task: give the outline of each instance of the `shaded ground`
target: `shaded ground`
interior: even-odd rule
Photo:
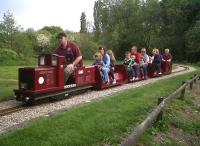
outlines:
[[[146,132],[141,138],[141,139],[138,143],[138,145],[143,145],[170,146],[199,146],[200,144],[200,89],[200,81],[198,81],[194,86],[193,90],[189,90],[189,88],[186,92],[187,94],[184,101],[182,101],[178,99],[176,100],[169,106],[167,108],[164,112],[164,119],[161,123],[157,123]]]

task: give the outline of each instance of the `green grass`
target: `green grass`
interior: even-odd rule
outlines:
[[[94,60],[84,60],[83,63],[85,65],[92,65],[93,61]]]
[[[0,101],[9,100],[9,99],[13,99],[14,97],[13,89],[16,89],[17,87],[18,82],[16,81],[12,81],[0,80]]]
[[[0,66],[0,101],[2,101],[12,99],[14,94],[13,93],[13,89],[16,89],[17,88],[18,80],[17,82],[18,74],[18,68],[21,66]]]
[[[127,136],[125,133],[132,131],[134,127],[140,123],[155,106],[157,101],[157,98],[163,96],[165,97],[175,90],[180,85],[182,81],[190,77],[193,73],[187,74],[160,81],[156,83],[133,89],[127,91],[93,103],[70,109],[69,111],[58,114],[49,118],[41,118],[32,122],[23,128],[7,134],[0,137],[1,146],[16,146],[31,145],[36,146],[40,145],[44,146],[49,145],[47,146],[66,145],[99,145],[108,144],[115,145],[121,143],[122,139]]]
[[[22,67],[20,66],[0,66],[0,79],[5,79],[3,80],[7,79],[12,80],[17,80],[18,76],[18,68]]]
[[[21,66],[30,66],[38,64],[37,63],[37,59],[39,58],[35,57],[30,57],[32,58],[21,58],[15,59],[13,60],[9,58],[0,62],[0,66],[16,66],[20,65]]]
[[[25,66],[0,66],[0,101],[8,100],[13,98],[14,94],[13,93],[13,89],[16,89],[17,88],[18,80],[18,68],[23,67]]]

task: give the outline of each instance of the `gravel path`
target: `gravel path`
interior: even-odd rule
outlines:
[[[8,108],[17,106],[23,104],[15,100],[8,100],[10,101],[6,101],[0,102],[0,110],[7,109]]]
[[[194,71],[196,69],[189,66],[189,70],[168,75],[158,78],[154,78],[138,82],[127,84],[104,90],[98,91],[90,91],[80,95],[77,95],[72,98],[59,101],[55,103],[51,103],[32,107],[29,108],[12,114],[0,117],[0,134],[5,133],[19,127],[23,126],[26,121],[29,121],[36,118],[44,116],[48,116],[53,113],[60,111],[63,111],[71,107],[86,103],[88,103],[94,100],[101,99],[117,93],[123,92],[126,90],[139,87],[148,84],[153,83],[159,81],[157,80],[165,79],[182,74]],[[0,108],[5,103],[4,107],[10,104],[15,104],[17,103],[13,101],[9,101],[9,102],[0,103]],[[184,67],[179,67],[172,71],[176,71],[184,69],[182,68]]]

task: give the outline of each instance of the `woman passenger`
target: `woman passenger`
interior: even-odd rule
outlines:
[[[103,68],[102,66],[103,77],[105,84],[109,84],[109,78],[110,64],[110,57],[106,52],[106,48],[104,47],[99,47],[99,51],[102,55],[103,57]]]
[[[110,73],[112,80],[112,84],[116,84],[116,80],[114,76],[114,68],[116,61],[114,54],[112,50],[108,50],[107,52],[110,57]]]

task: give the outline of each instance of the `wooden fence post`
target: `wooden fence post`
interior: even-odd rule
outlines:
[[[193,77],[189,78],[191,79],[190,86],[190,90],[194,89],[193,88]]]
[[[185,87],[181,92],[180,99],[184,100],[185,91]],[[182,85],[184,85],[186,82],[187,81],[182,81]]]
[[[197,74],[195,74],[194,76],[195,80],[194,78],[194,83],[196,84],[197,77],[196,79]]]
[[[163,111],[161,110],[157,117],[156,122],[157,120],[157,122],[162,120],[163,118],[162,119],[163,115]],[[165,99],[163,97],[159,97],[158,100],[157,105],[158,105]]]

